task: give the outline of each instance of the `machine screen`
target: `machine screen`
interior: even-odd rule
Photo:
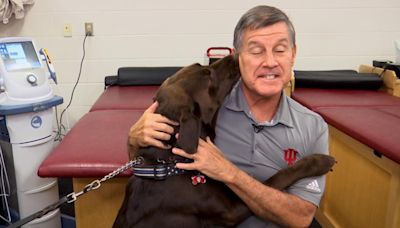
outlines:
[[[12,71],[21,69],[32,68],[40,68],[41,66],[34,48],[32,42],[28,41],[20,42],[0,43],[0,51],[1,57],[7,71]]]

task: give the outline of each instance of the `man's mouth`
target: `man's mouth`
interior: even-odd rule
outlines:
[[[276,78],[277,77],[279,76],[275,74],[266,74],[264,75],[259,76],[261,77],[268,80],[272,80]]]

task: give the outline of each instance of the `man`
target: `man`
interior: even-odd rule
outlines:
[[[277,8],[266,6],[257,6],[245,13],[236,26],[234,36],[234,48],[239,57],[241,79],[226,99],[219,111],[216,129],[215,146],[209,139],[205,141],[200,139],[197,153],[189,154],[179,148],[173,148],[173,153],[192,159],[193,163],[177,163],[179,169],[198,170],[209,177],[223,182],[245,202],[255,215],[244,221],[239,227],[272,227],[276,224],[292,227],[307,227],[312,221],[324,189],[325,183],[324,177],[306,178],[299,181],[284,192],[273,189],[260,183],[279,170],[308,155],[315,153],[328,153],[328,134],[327,125],[320,116],[310,111],[283,94],[283,89],[290,79],[296,54],[295,32],[292,24],[286,15]],[[136,147],[149,145],[167,148],[160,140],[168,140],[174,129],[170,126],[177,124],[154,112],[157,102],[151,106],[130,130],[130,144]]]

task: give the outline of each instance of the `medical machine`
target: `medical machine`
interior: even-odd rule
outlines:
[[[57,178],[40,178],[37,174],[37,169],[53,148],[53,125],[54,119],[53,108],[63,102],[63,98],[54,95],[49,79],[56,81],[56,75],[51,61],[45,49],[37,50],[32,39],[23,37],[14,37],[10,38],[0,38],[0,142],[10,185],[8,205],[2,206],[16,214],[21,219],[59,200]],[[61,227],[60,210],[56,210],[29,223],[23,227],[52,228]]]

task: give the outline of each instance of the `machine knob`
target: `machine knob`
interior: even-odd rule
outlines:
[[[37,82],[37,78],[34,74],[30,74],[28,75],[27,76],[27,81],[33,86],[38,85],[36,84]]]

